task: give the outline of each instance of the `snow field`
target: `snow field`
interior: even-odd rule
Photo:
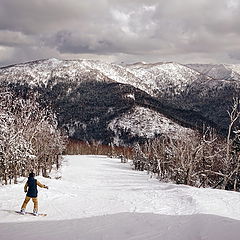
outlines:
[[[195,240],[199,239],[224,240],[238,240],[240,235],[240,193],[208,189],[200,189],[187,186],[162,183],[143,172],[133,171],[131,165],[120,163],[120,159],[111,159],[104,156],[65,156],[64,165],[61,170],[62,178],[58,180],[36,177],[41,182],[49,186],[49,190],[39,188],[39,212],[48,213],[47,217],[24,216],[15,214],[14,210],[19,210],[25,196],[23,189],[26,179],[22,178],[21,184],[0,187],[0,240],[17,239],[79,239],[83,240],[94,239],[111,239],[115,240],[130,239],[146,240],[157,239]],[[29,202],[27,211],[31,211],[33,206],[32,202]]]

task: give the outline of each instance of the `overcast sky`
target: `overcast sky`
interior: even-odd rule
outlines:
[[[63,59],[98,59],[110,62],[128,62],[144,61],[148,62],[167,61],[175,61],[183,63],[240,63],[240,0],[0,0],[0,66],[20,62],[53,57]]]

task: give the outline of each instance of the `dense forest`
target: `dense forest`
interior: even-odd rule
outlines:
[[[219,133],[223,135],[227,134],[229,120],[227,112],[230,108],[232,100],[232,96],[239,96],[236,88],[224,85],[221,89],[208,89],[203,97],[201,91],[196,92],[196,88],[192,88],[180,95],[169,97],[160,96],[156,98],[151,96],[145,92],[130,85],[122,84],[114,82],[80,81],[80,83],[74,82],[63,82],[53,79],[45,86],[31,86],[27,84],[15,83],[6,83],[2,82],[1,84],[8,87],[13,93],[20,97],[26,98],[26,96],[33,95],[37,96],[37,100],[41,106],[46,107],[50,106],[57,115],[57,119],[59,126],[65,129],[71,138],[78,140],[89,141],[101,141],[103,145],[113,143],[114,133],[107,125],[115,118],[127,112],[131,112],[135,106],[140,106],[151,109],[164,115],[183,126],[200,130],[205,126],[209,126],[215,129]],[[133,136],[127,130],[119,129],[120,137],[126,145],[130,145],[136,142],[145,143],[147,139],[137,136]],[[134,94],[134,99],[126,97],[129,94]]]

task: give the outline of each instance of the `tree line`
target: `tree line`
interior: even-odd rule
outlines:
[[[161,181],[171,182],[200,187],[209,187],[225,189],[238,191],[240,188],[240,137],[239,132],[236,128],[239,122],[240,113],[239,110],[239,99],[234,97],[232,107],[228,113],[230,120],[228,131],[228,135],[226,137],[220,136],[211,128],[205,128],[201,133],[197,133],[190,135],[181,135],[177,138],[173,138],[164,136],[148,141],[143,145],[136,144],[134,148],[134,159],[133,161],[135,170],[145,170],[152,175],[156,175]]]

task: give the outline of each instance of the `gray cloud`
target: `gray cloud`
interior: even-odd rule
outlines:
[[[35,43],[34,38],[29,36],[24,35],[22,32],[17,32],[6,30],[0,30],[0,45],[13,47],[18,46],[25,46],[30,45]]]
[[[84,57],[114,61],[157,61],[204,62],[208,61],[215,62],[239,62],[239,54],[233,54],[240,52],[239,42],[240,38],[240,0],[200,0],[196,1],[190,0],[130,0],[67,0],[17,0],[0,0],[0,65],[21,61],[25,61],[40,58],[54,57],[63,58],[80,58]]]

